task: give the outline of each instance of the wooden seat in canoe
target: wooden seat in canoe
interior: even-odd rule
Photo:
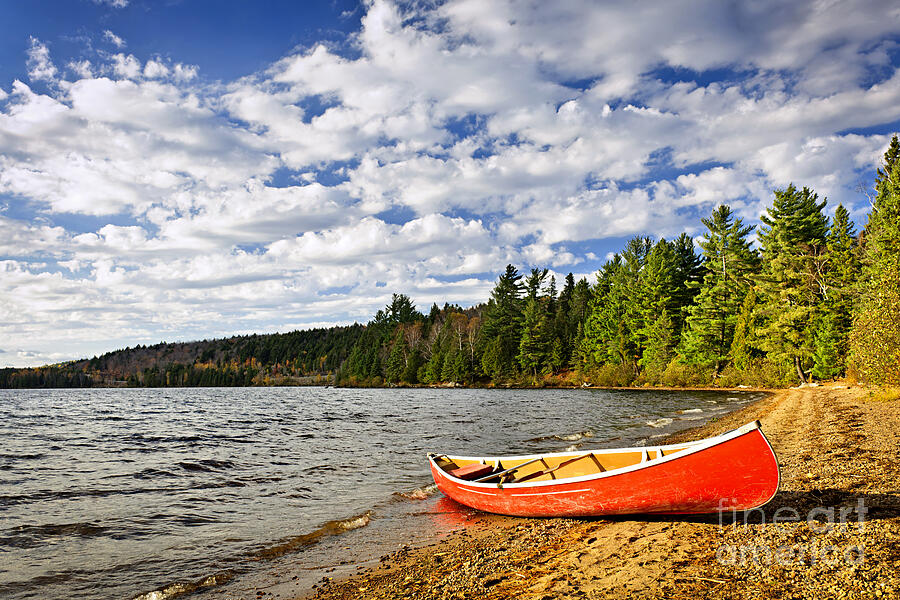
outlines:
[[[473,463],[448,471],[448,474],[459,479],[470,480],[476,479],[482,477],[491,473],[495,469],[492,465],[481,463]]]

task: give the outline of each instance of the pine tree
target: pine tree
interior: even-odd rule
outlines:
[[[884,158],[883,168],[878,170],[877,196],[865,230],[861,279],[859,308],[854,319],[850,340],[851,361],[861,379],[878,384],[900,384],[900,146],[895,135]]]
[[[403,373],[403,370],[406,366],[406,343],[403,338],[403,328],[397,327],[397,333],[394,337],[394,342],[387,363],[384,368],[384,377],[390,383],[397,383]]]
[[[427,319],[429,324],[434,324],[440,315],[440,310],[436,303],[433,303],[428,315]]]
[[[441,381],[444,364],[445,353],[440,337],[433,342],[431,350],[431,355],[424,368],[424,382],[431,384]]]
[[[580,346],[580,353],[588,369],[605,364],[620,364],[628,360],[630,353],[625,345],[629,337],[626,333],[624,324],[625,302],[624,283],[624,268],[621,256],[617,254],[602,266],[597,275],[597,281],[592,291],[592,296]]]
[[[550,337],[550,329],[546,312],[541,299],[532,297],[527,300],[523,318],[523,327],[517,357],[517,361],[525,372],[530,372],[535,378],[548,361],[552,344]]]
[[[652,249],[640,274],[640,283],[637,296],[642,314],[641,319],[642,327],[636,332],[635,339],[641,366],[648,368],[655,373],[661,372],[674,354],[674,348],[677,344],[675,325],[670,315],[680,312],[678,301],[679,288],[677,283],[679,262],[675,250],[675,244],[662,239]],[[648,350],[651,356],[644,357]],[[664,365],[659,363],[665,359]]]
[[[553,340],[550,353],[548,360],[548,366],[551,373],[555,374],[562,370],[567,363],[566,353],[564,343],[560,337],[555,337]]]
[[[420,321],[425,317],[417,311],[415,306],[409,297],[403,294],[399,294],[393,293],[391,302],[386,308],[384,312],[387,322],[392,323],[401,323],[405,324]]]
[[[551,320],[555,315],[557,303],[557,296],[555,276],[551,276],[549,282],[544,290],[544,294],[543,295],[546,299],[545,312]]]
[[[551,364],[552,372],[557,372],[570,363],[574,346],[574,339],[577,332],[577,324],[569,317],[575,288],[574,275],[570,272],[566,277],[564,286],[560,293],[555,306],[555,312],[553,316],[553,346]]]
[[[452,376],[451,381],[459,383],[469,383],[472,378],[472,372],[469,360],[464,351],[460,350],[455,352],[452,357],[453,358],[446,361],[452,363]]]
[[[757,311],[758,300],[755,288],[751,288],[746,295],[742,304],[735,327],[730,353],[732,363],[736,369],[743,371],[751,367],[755,359],[761,358],[764,354],[759,347],[759,342],[756,336],[759,326]]]
[[[582,278],[575,284],[568,313],[568,330],[572,336],[567,343],[566,352],[569,357],[569,365],[573,367],[583,366],[587,361],[583,349],[586,323],[590,312],[592,293],[591,287],[586,278]]]
[[[376,382],[381,379],[383,375],[382,370],[381,346],[373,346],[369,352],[370,361],[366,373],[366,377]]]
[[[856,296],[856,285],[859,277],[860,265],[856,235],[848,212],[842,205],[838,205],[826,241],[826,284],[823,289],[823,298],[816,324],[816,330],[814,342],[814,364],[813,375],[820,378],[834,378],[845,371],[853,309]]]
[[[518,353],[522,316],[521,297],[522,291],[521,276],[513,265],[507,265],[505,272],[499,278],[486,308],[481,334],[483,353],[482,366],[485,373],[496,381],[513,376],[516,372],[516,357]]]
[[[637,372],[641,349],[641,331],[644,325],[645,312],[641,303],[641,273],[653,246],[651,239],[644,237],[635,237],[628,242],[622,253],[614,255],[600,270],[594,287],[580,345],[580,353],[588,369],[605,364],[624,364],[633,372]]]
[[[699,292],[704,273],[702,258],[696,253],[693,239],[684,232],[674,241],[674,249],[676,257],[676,269],[674,277],[675,293],[674,298],[677,311],[672,314],[675,336],[679,341],[684,328],[689,309]]]
[[[402,329],[398,327],[388,359],[385,368],[385,378],[388,382],[395,383],[399,381],[406,365],[405,362],[406,345],[402,333]]]
[[[440,379],[443,381],[456,383],[460,381],[457,372],[457,358],[461,355],[458,349],[454,344],[449,344],[448,347],[447,352],[444,357]]]
[[[499,337],[495,337],[487,342],[482,353],[482,368],[484,373],[495,381],[499,381],[504,377],[504,373],[509,371],[503,356],[504,352],[502,341]]]
[[[883,166],[878,168],[876,172],[875,189],[877,194],[876,198],[882,194],[882,187],[888,184],[891,179],[894,167],[900,159],[900,142],[897,135],[893,135],[888,148],[885,153],[883,159]]]
[[[401,381],[412,384],[418,383],[419,379],[418,374],[420,369],[424,363],[419,349],[416,349],[409,353],[405,366],[401,375]]]
[[[646,345],[641,358],[640,363],[650,378],[656,379],[661,375],[675,355],[674,349],[676,345],[675,334],[675,325],[670,317],[668,308],[663,308],[661,312],[645,327]]]
[[[763,324],[759,337],[761,345],[770,361],[786,370],[793,369],[801,382],[807,382],[807,373],[812,367],[813,357],[814,324],[826,284],[822,266],[826,239],[827,219],[823,211],[826,201],[819,202],[817,194],[808,188],[798,189],[792,184],[786,190],[776,190],[773,204],[760,219],[764,224],[759,234],[764,266],[762,275],[759,279],[760,299],[759,311]]]
[[[730,359],[729,353],[733,340],[735,326],[739,311],[759,264],[758,258],[746,238],[754,228],[743,224],[742,220],[734,217],[730,208],[724,204],[715,209],[709,218],[701,219],[708,229],[700,244],[704,259],[704,277],[693,305],[689,308],[679,349],[679,353],[687,363],[711,367],[718,373]]]
[[[839,354],[842,334],[837,325],[837,315],[833,312],[828,311],[820,314],[816,321],[813,343],[813,363],[812,376],[821,379],[832,379],[840,375],[843,371],[843,361],[841,355]]]
[[[542,269],[532,268],[530,274],[526,277],[524,282],[525,298],[528,299],[537,298],[540,294],[542,288],[549,271],[547,268]]]
[[[642,333],[645,325],[647,315],[643,301],[643,274],[653,247],[652,240],[648,237],[637,237],[630,240],[623,251],[623,276],[618,282],[622,287],[624,313],[623,317],[625,326],[623,330],[624,339],[620,340],[627,356],[624,362],[631,365],[634,371],[637,372],[639,359],[643,350],[644,337]]]
[[[635,332],[634,339],[640,364],[652,378],[661,374],[675,354],[674,350],[678,343],[677,325],[672,315],[682,313],[679,298],[683,296],[683,282],[679,273],[680,261],[675,243],[661,239],[653,247],[640,274],[636,299],[640,303],[641,317],[641,328]]]

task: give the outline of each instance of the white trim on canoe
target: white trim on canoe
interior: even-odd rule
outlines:
[[[543,496],[552,494],[575,493],[588,492],[593,491],[589,488],[583,488],[585,489],[568,490],[545,492],[523,493],[515,493],[509,494],[512,496]],[[474,491],[473,489],[468,491]],[[482,491],[477,493],[483,493]]]
[[[651,467],[687,456],[726,442],[762,428],[759,421],[754,421],[732,431],[716,436],[697,441],[659,446],[588,450],[574,453],[564,452],[515,456],[502,456],[487,458],[429,454],[428,459],[438,473],[443,477],[454,482],[465,491],[483,494],[486,489],[501,489],[518,490],[591,481]],[[445,457],[451,460],[456,459],[472,460],[480,462],[495,462],[499,460],[526,460],[550,457],[571,457],[629,452],[641,453],[651,448],[656,451],[680,448],[681,450],[659,458],[659,454],[654,458],[631,465],[598,473],[575,477],[540,481],[532,481],[516,483],[478,483],[454,477],[436,465],[435,458]],[[776,491],[780,485],[780,472]]]

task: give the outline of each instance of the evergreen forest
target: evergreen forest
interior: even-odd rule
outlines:
[[[544,267],[521,272],[509,264],[499,276],[487,302],[470,307],[433,304],[427,314],[420,312],[409,297],[399,292],[368,324],[194,342],[127,348],[89,359],[34,369],[0,369],[0,387],[203,386],[330,384],[353,386],[410,385],[553,385],[784,386],[843,377],[876,384],[900,384],[900,143],[894,135],[877,171],[866,223],[858,232],[847,209],[839,204],[832,213],[813,189],[792,185],[775,191],[758,227],[748,224],[723,203],[702,220],[703,229],[698,245],[686,232],[671,240],[636,236],[602,266],[592,282],[569,274],[560,282]]]

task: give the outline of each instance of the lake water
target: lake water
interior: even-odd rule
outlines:
[[[160,599],[185,595],[217,597],[225,591],[245,589],[261,573],[291,568],[298,594],[325,573],[363,563],[403,543],[423,543],[455,525],[466,510],[435,492],[425,458],[426,452],[490,455],[633,445],[692,425],[760,397],[756,393],[574,390],[358,389],[313,388],[194,388],[164,389],[0,390],[0,597],[9,599],[116,598]]]

